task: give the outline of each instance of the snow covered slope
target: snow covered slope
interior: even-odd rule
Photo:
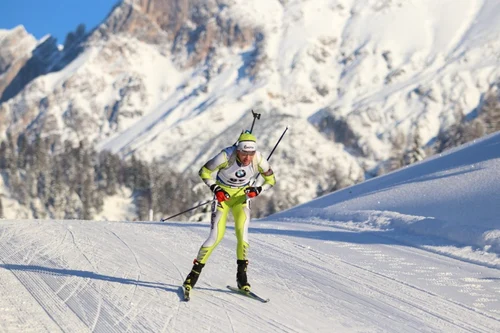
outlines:
[[[327,196],[262,220],[252,222],[250,232],[249,277],[253,290],[272,300],[265,304],[230,293],[224,286],[234,283],[236,269],[234,228],[230,225],[225,238],[207,263],[189,304],[181,302],[178,287],[191,267],[192,259],[209,232],[210,223],[171,222],[167,223],[130,222],[0,220],[0,321],[4,330],[30,332],[183,332],[202,331],[233,332],[500,332],[500,299],[498,249],[492,242],[490,248],[478,249],[474,246],[478,239],[474,227],[494,237],[488,239],[498,242],[498,200],[498,181],[500,133],[464,148]],[[454,242],[456,230],[464,230],[469,236]],[[482,257],[473,264],[474,256]]]
[[[482,250],[480,255],[468,257],[500,268],[499,256],[500,252],[500,184],[496,180],[500,178],[500,134],[493,134],[475,143],[463,146],[392,173],[334,193],[272,216],[271,219],[295,219],[301,216],[308,221],[313,217],[320,220],[333,221],[338,225],[359,230],[379,230],[393,232],[403,232],[420,235],[439,237],[446,243],[454,242]],[[432,241],[428,243],[425,236],[416,241],[425,245],[433,245]],[[467,249],[463,249],[461,253],[450,253],[459,256],[467,256]]]

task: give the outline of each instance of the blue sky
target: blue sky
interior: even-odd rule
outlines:
[[[85,23],[88,32],[104,20],[114,6],[120,0],[82,0],[78,1],[70,0],[0,0],[0,29],[11,29],[19,25],[24,25],[27,31],[33,35],[38,39],[48,34],[57,38],[59,44],[63,44],[66,34],[70,31],[74,31],[78,24]]]

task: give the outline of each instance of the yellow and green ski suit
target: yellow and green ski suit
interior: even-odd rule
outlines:
[[[245,190],[259,174],[263,176],[264,182],[261,186],[263,192],[275,185],[275,176],[267,160],[263,158],[261,153],[257,151],[251,164],[244,166],[237,160],[236,147],[232,146],[223,150],[217,155],[206,163],[199,172],[200,177],[209,187],[216,184],[225,190],[230,196],[229,200],[219,203],[215,198],[212,205],[211,226],[211,231],[209,236],[206,241],[202,244],[197,256],[197,262],[205,264],[212,252],[224,237],[228,212],[231,210],[235,221],[235,229],[237,240],[237,247],[236,251],[238,260],[247,260],[248,240],[248,228],[250,220],[250,200],[246,197]]]

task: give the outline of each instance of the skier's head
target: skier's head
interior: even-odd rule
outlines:
[[[253,159],[257,149],[257,145],[255,136],[250,133],[244,133],[241,134],[238,140],[237,149],[237,156],[241,163],[245,166],[249,165]]]

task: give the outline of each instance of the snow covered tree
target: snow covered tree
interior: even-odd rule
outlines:
[[[48,189],[48,193],[46,203],[49,209],[53,216],[52,217],[57,219],[64,218],[64,208],[66,200],[65,199],[68,195],[68,186],[65,186],[63,178],[64,173],[62,169],[62,163],[56,159],[56,162],[52,170],[51,178]]]
[[[492,133],[500,130],[500,89],[497,89],[497,91],[491,91],[485,99],[485,101],[481,109],[479,118],[480,116],[484,121],[487,134],[488,133]]]
[[[0,144],[0,169],[7,169],[10,163],[12,157],[11,156],[11,152],[6,142],[4,141],[3,140]]]
[[[18,168],[23,169],[26,167],[27,161],[27,156],[28,144],[25,135],[22,133],[18,136],[17,141],[17,164]]]
[[[83,181],[81,187],[81,191],[80,198],[82,202],[82,214],[81,218],[88,220],[88,219],[92,219],[93,213],[93,198],[94,184],[90,174],[86,174],[83,178]]]
[[[471,121],[466,121],[464,116],[457,124],[451,126],[448,130],[441,132],[438,136],[436,146],[436,151],[441,152],[451,148],[456,147],[463,144],[473,140],[481,137],[487,134],[483,121],[480,119],[475,119]]]
[[[102,209],[104,196],[115,194],[120,186],[127,186],[132,189],[138,213],[141,219],[148,219],[150,207],[158,214],[176,213],[191,207],[198,200],[205,199],[207,193],[199,193],[192,188],[199,183],[198,178],[176,173],[168,168],[159,166],[156,162],[150,163],[138,160],[134,157],[127,161],[121,160],[119,156],[108,152],[103,152],[98,155],[87,143],[82,141],[76,148],[69,141],[60,142],[58,138],[36,138],[29,140],[23,135],[15,141],[8,135],[6,140],[0,144],[0,164],[13,197],[21,204],[31,209],[35,217],[92,219],[95,214]]]
[[[106,151],[100,153],[99,158],[99,163],[97,173],[100,186],[108,195],[114,195],[121,181],[122,166],[121,161],[118,156]]]
[[[408,150],[405,153],[402,159],[403,161],[403,165],[407,165],[423,160],[426,156],[426,154],[423,148],[422,149],[423,144],[420,136],[417,129],[416,135],[415,133],[412,144]]]
[[[49,165],[49,161],[50,149],[48,140],[44,140],[38,136],[34,141],[34,143],[29,147],[28,151],[30,152],[30,156],[32,156],[34,169],[38,171],[47,169]]]

